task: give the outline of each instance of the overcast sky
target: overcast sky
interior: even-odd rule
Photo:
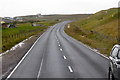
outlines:
[[[89,13],[93,13],[97,12],[101,10],[110,9],[108,8],[118,7],[118,4],[119,0],[0,0],[0,17],[4,17],[8,16],[11,17],[25,15],[29,15],[41,13],[42,14],[74,14]]]

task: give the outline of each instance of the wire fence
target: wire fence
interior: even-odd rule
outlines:
[[[98,35],[99,37],[103,39],[116,40],[118,41],[118,37],[116,36],[117,37],[113,37],[106,35],[100,34],[100,33],[92,30],[88,31],[85,30],[79,26],[75,24],[72,24],[75,26],[80,30],[86,34],[90,34],[90,33]]]
[[[38,32],[44,28],[45,27],[42,28],[28,31],[23,30],[25,31],[20,31],[19,33],[15,33],[11,35],[9,34],[6,36],[2,35],[2,44],[5,44],[11,42],[15,40],[17,40],[21,38],[25,38]]]

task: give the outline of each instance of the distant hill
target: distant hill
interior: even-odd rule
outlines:
[[[54,14],[50,15],[42,15],[38,17],[38,15],[34,15],[22,16],[17,16],[15,17],[19,17],[29,20],[29,19],[32,20],[30,19],[37,20],[56,20],[61,19],[62,21],[67,20],[77,20],[90,16],[92,14],[75,14],[71,15],[73,14],[69,15],[57,14]]]

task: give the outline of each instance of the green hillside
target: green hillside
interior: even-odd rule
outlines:
[[[84,43],[100,51],[101,53],[106,54],[109,56],[110,51],[114,44],[119,43],[117,42],[118,36],[118,9],[116,8],[110,8],[112,9],[104,10],[103,10],[94,14],[95,15],[92,15],[82,20],[77,21],[70,23],[70,28],[66,27],[66,30],[65,30],[67,34]]]

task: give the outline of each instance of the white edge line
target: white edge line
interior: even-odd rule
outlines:
[[[73,38],[68,35],[66,35],[73,39],[77,41],[84,46],[89,49],[93,51],[94,52],[95,52],[99,55],[107,59],[109,59],[109,58],[98,52],[93,50],[91,47],[77,40]],[[65,31],[64,33],[66,34]]]
[[[55,35],[56,39],[57,40],[58,40],[56,36]]]
[[[94,52],[107,59],[109,59],[109,58],[103,55],[103,54],[93,50],[92,48],[82,43],[84,46]]]
[[[41,63],[39,70],[37,77],[37,79],[39,79],[41,72],[42,67],[43,63],[43,57]]]
[[[66,56],[63,56],[64,59],[67,59]]]
[[[32,46],[24,56],[16,66],[8,76],[7,79],[10,78],[15,71],[19,66],[29,53],[38,41],[46,32],[42,34],[35,42]]]
[[[72,72],[73,72],[72,68],[70,67],[72,66],[68,66],[69,71]]]
[[[101,56],[107,59],[109,59],[109,58],[103,55],[103,54],[93,50],[91,47],[81,42],[80,43],[77,39],[78,42],[87,48]]]

